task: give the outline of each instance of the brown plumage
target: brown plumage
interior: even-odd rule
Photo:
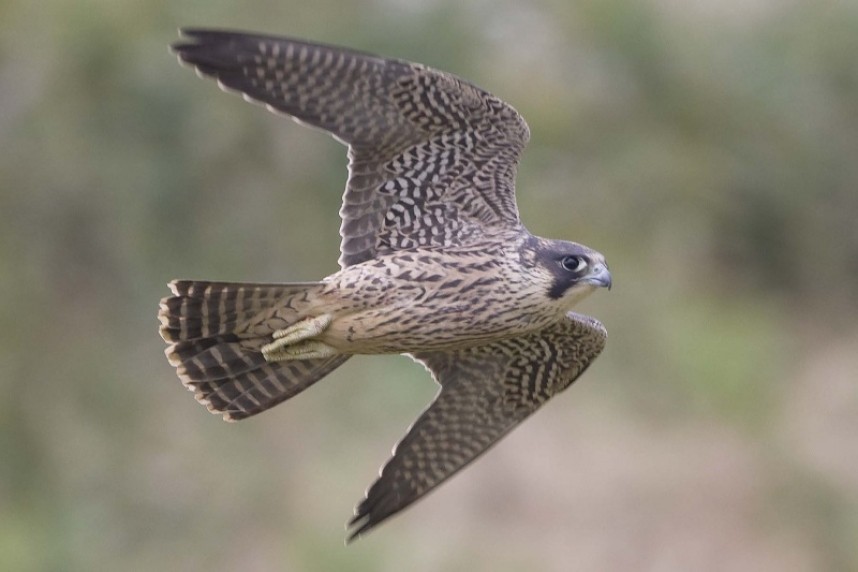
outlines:
[[[340,271],[316,283],[258,284],[176,281],[170,284],[174,296],[162,299],[159,317],[168,357],[184,384],[212,411],[231,421],[246,418],[292,397],[356,354],[408,353],[427,368],[442,388],[437,397],[411,428],[355,512],[350,539],[364,533],[430,491],[473,460],[582,373],[603,349],[607,333],[597,320],[569,311],[573,305],[596,288],[611,285],[604,256],[580,244],[534,237],[521,225],[514,197],[515,171],[530,131],[515,109],[460,78],[417,64],[283,38],[220,31],[185,30],[190,41],[173,46],[180,60],[232,91],[304,123],[324,129],[349,146],[349,175],[342,208]]]

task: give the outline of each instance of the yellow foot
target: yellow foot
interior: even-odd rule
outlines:
[[[275,331],[273,335],[274,340],[282,345],[293,344],[300,341],[311,338],[320,334],[331,324],[333,317],[329,314],[322,315],[304,319],[284,329]]]
[[[338,352],[323,342],[309,340],[322,333],[332,323],[332,317],[329,313],[304,319],[284,329],[275,331],[273,335],[273,341],[260,349],[268,362],[292,359],[313,359],[319,357],[329,357]]]
[[[332,357],[338,353],[336,349],[320,341],[310,340],[303,341],[296,344],[287,345],[281,344],[281,340],[279,339],[261,348],[263,356],[268,362],[274,362],[288,360],[306,360]]]

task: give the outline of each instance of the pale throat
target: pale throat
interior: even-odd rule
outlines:
[[[582,282],[568,289],[558,301],[560,303],[564,310],[570,310],[582,300],[598,289],[598,286],[590,283]]]

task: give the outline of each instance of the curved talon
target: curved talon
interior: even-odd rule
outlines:
[[[314,341],[309,339],[322,333],[332,323],[332,317],[328,314],[307,318],[296,323],[284,329],[275,331],[272,336],[274,341],[260,348],[265,359],[270,362],[294,359],[313,359],[323,357],[329,357],[337,353],[335,349],[320,341]]]
[[[333,319],[332,315],[328,314],[321,315],[304,319],[284,329],[273,332],[273,339],[281,341],[285,344],[295,343],[318,335],[325,331],[331,323]]]

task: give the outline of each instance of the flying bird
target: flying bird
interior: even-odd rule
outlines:
[[[160,334],[169,345],[165,353],[181,380],[210,411],[231,422],[250,417],[296,395],[357,354],[406,354],[427,368],[441,388],[431,404],[412,425],[354,511],[348,540],[363,534],[416,501],[478,457],[553,396],[567,387],[588,368],[605,346],[606,330],[598,320],[571,311],[572,306],[599,287],[611,287],[611,276],[603,254],[578,243],[534,237],[521,223],[515,199],[515,178],[520,156],[529,139],[529,127],[513,107],[459,77],[415,63],[281,37],[187,28],[182,41],[172,46],[180,61],[229,90],[300,122],[326,131],[348,146],[349,173],[342,205],[340,271],[316,282],[273,284],[177,280],[168,284],[173,294],[160,302]]]

